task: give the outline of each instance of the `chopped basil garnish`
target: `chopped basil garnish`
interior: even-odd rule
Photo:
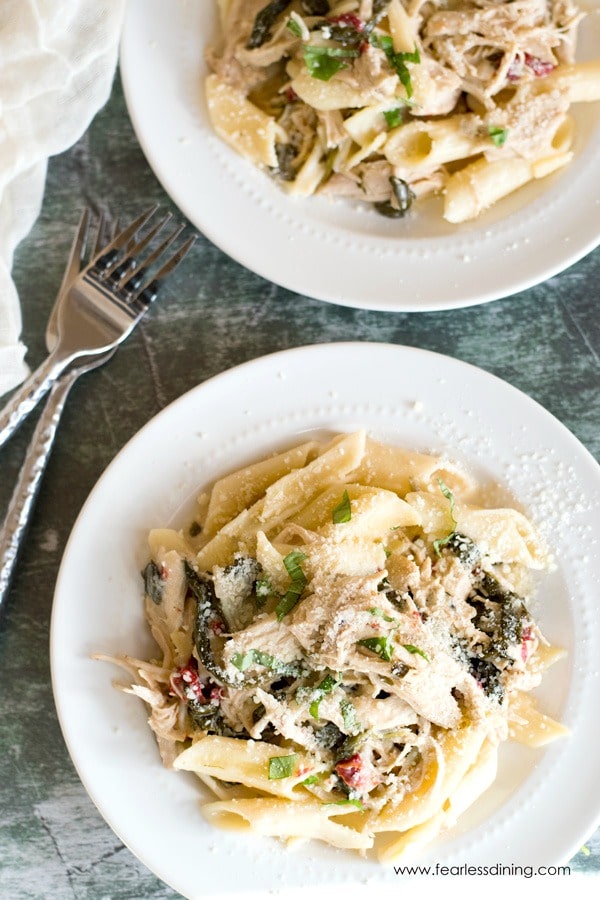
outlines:
[[[319,782],[321,776],[317,774],[316,774],[309,776],[305,779],[302,782],[303,785],[311,785]]]
[[[401,82],[406,89],[407,97],[410,98],[413,92],[410,74],[405,62],[409,62],[417,64],[420,63],[420,54],[416,46],[413,52],[396,53],[391,60]]]
[[[325,695],[331,693],[335,687],[341,683],[341,673],[337,679],[331,675],[327,675],[314,691],[313,696],[314,698],[311,703],[309,709],[310,715],[317,720],[319,713],[319,706],[321,701]]]
[[[427,662],[431,662],[428,656],[424,651],[417,647],[413,645],[409,644],[403,644],[403,646],[409,653],[416,654],[424,658]]]
[[[268,778],[272,780],[284,778],[292,776],[295,770],[298,759],[298,754],[292,754],[284,756],[269,758],[268,769]]]
[[[291,551],[283,560],[284,565],[291,579],[291,582],[286,593],[280,600],[275,609],[278,621],[281,621],[283,617],[291,611],[297,603],[306,585],[307,581],[306,577],[301,567],[300,563],[308,558],[302,551]]]
[[[457,521],[454,514],[455,508],[455,502],[453,494],[441,478],[437,478],[439,486],[440,484],[440,489],[445,498],[448,499],[450,506],[450,515],[452,520],[453,526],[452,530],[444,538],[435,540],[433,543],[434,550],[439,557],[440,553],[440,548],[446,545],[454,536],[456,532]]]
[[[498,126],[488,125],[488,133],[496,147],[502,147],[505,143],[508,137],[508,129]]]
[[[402,124],[403,120],[402,108],[399,107],[394,109],[388,110],[383,112],[384,117],[389,128],[395,128]]]
[[[305,580],[304,574],[301,568],[300,563],[306,560],[307,556],[301,551],[292,551],[285,556],[283,560],[285,568],[293,582],[297,580]]]
[[[378,607],[374,607],[369,610],[371,615],[376,616],[382,619],[387,622],[392,622],[397,621],[390,617],[386,614]]]
[[[302,29],[300,25],[297,20],[290,18],[287,23],[287,28],[293,35],[297,37],[301,37],[302,33]]]
[[[372,45],[379,49],[383,50],[391,67],[395,70],[398,77],[405,88],[407,97],[410,98],[413,92],[410,73],[406,65],[407,62],[420,64],[420,54],[417,47],[411,52],[395,52],[393,46],[393,40],[391,36],[373,34],[371,38]]]
[[[341,69],[347,67],[347,63],[344,62],[344,58],[355,58],[359,56],[359,50],[354,50],[325,46],[305,45],[303,49],[303,54],[306,65],[312,77],[316,78],[323,81],[329,81],[333,75]]]
[[[238,653],[234,654],[231,660],[232,664],[242,672],[255,664],[263,666],[278,674],[298,674],[299,668],[298,663],[288,663],[260,650],[254,648],[242,653]]]
[[[391,661],[393,656],[393,647],[390,634],[387,636],[383,636],[375,637],[359,640],[358,644],[365,647],[369,650],[373,652],[385,661]]]
[[[332,520],[334,524],[339,524],[349,522],[351,519],[351,505],[349,496],[346,489],[343,494],[342,499],[338,505],[334,509],[332,513]]]

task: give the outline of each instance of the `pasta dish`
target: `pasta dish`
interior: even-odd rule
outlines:
[[[323,442],[309,441],[227,475],[200,496],[194,521],[183,530],[155,529],[149,535],[150,559],[143,572],[146,618],[158,648],[155,660],[101,656],[124,667],[131,677],[122,688],[144,700],[164,765],[196,773],[214,797],[202,806],[207,819],[218,826],[292,839],[316,838],[338,847],[365,852],[372,849],[385,862],[429,842],[448,827],[495,779],[498,745],[508,737],[537,748],[568,730],[538,710],[531,694],[548,666],[563,654],[544,639],[528,608],[536,574],[548,564],[545,548],[527,518],[514,508],[489,508],[478,503],[477,486],[464,470],[441,458],[376,442],[362,430]]]
[[[573,121],[569,112],[572,103],[600,99],[600,63],[575,63],[576,32],[583,14],[572,0],[269,0],[219,0],[220,39],[206,51],[210,71],[205,84],[210,119],[217,134],[244,157],[271,174],[291,196],[319,195],[364,201],[386,217],[404,217],[415,200],[432,195],[443,195],[443,216],[452,224],[472,219],[507,194],[568,164],[573,156]]]

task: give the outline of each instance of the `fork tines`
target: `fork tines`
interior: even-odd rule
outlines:
[[[130,241],[149,220],[155,213],[158,208],[158,204],[155,204],[137,218],[124,229],[116,234],[114,238],[100,251],[96,250],[90,264],[90,269],[96,275],[101,275],[103,278],[119,258],[120,253],[126,249]]]
[[[136,301],[145,305],[152,303],[156,298],[160,284],[182,261],[196,241],[196,236],[194,235],[187,240],[170,258],[166,260],[155,275],[151,278],[131,296],[129,298],[131,302]],[[129,280],[124,286],[124,290],[128,290]],[[140,273],[144,270],[140,269]]]
[[[104,275],[113,281],[118,284],[125,281],[128,275],[131,275],[135,269],[139,267],[136,259],[151,243],[173,216],[169,211],[159,222],[150,229],[147,232],[142,238],[136,239],[133,245],[123,247],[128,256],[120,263],[117,257],[114,262],[106,267]]]
[[[156,204],[141,215],[116,235],[113,239],[91,262],[89,268],[90,275],[108,287],[119,300],[138,306],[146,306],[156,298],[160,282],[175,269],[187,254],[195,242],[196,236],[191,237],[165,260],[166,252],[182,233],[186,225],[179,225],[153,249],[148,249],[173,216],[170,212],[142,234],[144,227],[150,223],[158,208]],[[154,275],[149,272],[155,263],[162,263]]]

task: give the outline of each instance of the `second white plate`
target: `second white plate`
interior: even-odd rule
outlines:
[[[51,631],[52,678],[59,718],[71,756],[87,790],[114,831],[153,872],[189,899],[342,884],[356,892],[360,886],[398,884],[392,868],[313,842],[288,852],[276,840],[217,831],[207,824],[200,810],[201,787],[195,776],[164,770],[141,701],[115,690],[111,681],[122,674],[113,666],[90,659],[95,652],[151,657],[154,649],[143,616],[141,569],[147,560],[146,538],[149,528],[166,525],[197,491],[224,473],[311,434],[367,428],[376,438],[419,450],[449,454],[477,476],[507,486],[548,538],[556,554],[556,569],[544,577],[543,590],[532,611],[550,642],[566,647],[569,656],[550,670],[539,694],[543,709],[572,728],[572,736],[541,751],[504,745],[498,779],[457,828],[435,843],[418,862],[425,865],[528,866],[566,863],[598,824],[600,811],[600,720],[597,714],[600,617],[596,600],[600,569],[595,517],[600,506],[600,468],[577,440],[552,416],[511,386],[472,366],[430,352],[382,344],[352,343],[311,346],[275,354],[227,371],[187,393],[152,420],[111,463],[81,512],[66,549],[57,584]]]
[[[593,249],[600,240],[600,156],[597,152],[600,124],[600,103],[574,106],[577,131],[574,161],[558,174],[529,185],[504,200],[474,222],[452,227],[441,218],[441,200],[426,201],[403,220],[390,220],[346,201],[289,198],[269,177],[238,156],[215,136],[209,123],[203,88],[205,46],[215,35],[217,2],[190,3],[185,0],[129,0],[122,43],[121,70],[130,115],[145,155],[169,195],[197,228],[235,260],[267,279],[293,291],[346,306],[393,311],[439,310],[470,306],[513,294],[557,274]],[[600,0],[589,0],[592,11],[581,26],[580,59],[597,57],[600,44]]]

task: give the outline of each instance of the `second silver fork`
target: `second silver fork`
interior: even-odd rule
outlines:
[[[0,615],[3,609],[16,564],[20,547],[24,537],[53,445],[58,427],[70,390],[80,376],[102,365],[117,351],[112,350],[107,353],[91,358],[59,378],[54,384],[34,430],[0,530]],[[52,351],[58,338],[57,325],[57,312],[62,295],[79,272],[83,264],[90,231],[90,214],[86,208],[82,214],[72,245],[60,288],[49,318],[45,335],[47,350]],[[102,215],[97,225],[95,246],[92,252],[93,257],[102,245],[104,224]]]
[[[83,359],[78,365],[62,375],[54,382],[29,444],[0,532],[0,615],[3,610],[16,565],[19,550],[24,537],[61,418],[70,390],[81,375],[102,365],[113,356],[117,348],[113,348],[107,352]],[[52,352],[58,339],[58,317],[62,297],[83,268],[90,231],[90,213],[84,209],[74,238],[60,288],[48,321],[46,332],[46,344],[48,351]],[[137,253],[142,253],[171,217],[168,213],[159,223],[131,248],[125,248]],[[103,245],[103,216],[97,224],[96,240],[90,256],[94,259]],[[119,266],[116,262],[105,267],[105,278],[111,276]],[[183,225],[170,236],[166,243],[170,244],[182,232]],[[113,240],[119,227],[115,224],[112,235],[107,240]],[[152,254],[145,259],[145,266],[152,264]],[[116,278],[126,277],[127,273],[116,272]],[[164,241],[160,249],[165,250]]]

